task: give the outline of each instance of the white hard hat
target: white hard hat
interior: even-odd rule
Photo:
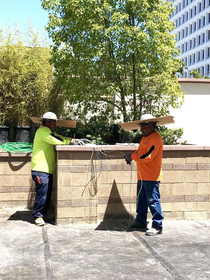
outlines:
[[[55,113],[51,112],[47,112],[43,115],[42,120],[57,120],[57,117]]]
[[[142,115],[140,119],[141,121],[144,120],[149,120],[155,118],[153,115],[149,114],[145,114],[143,115]]]

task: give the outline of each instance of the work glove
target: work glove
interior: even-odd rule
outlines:
[[[71,139],[70,145],[84,145],[85,144],[82,140],[78,139]]]
[[[131,155],[132,154],[126,154],[124,155],[126,163],[130,165],[131,165],[131,160],[132,162]]]
[[[77,139],[71,139],[69,146],[70,145],[74,145],[76,140]]]

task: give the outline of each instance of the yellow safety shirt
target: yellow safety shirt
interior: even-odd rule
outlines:
[[[152,181],[161,181],[162,177],[162,159],[163,145],[163,141],[161,137],[158,132],[154,132],[147,137],[142,137],[141,141],[139,145],[138,150],[131,155],[131,159],[136,161],[137,163],[137,179],[139,180]]]
[[[52,132],[48,127],[42,126],[36,131],[36,132],[33,145],[33,150],[31,162],[31,170],[36,171],[44,172],[46,173],[53,174],[54,171],[56,166],[56,156],[55,145],[66,145],[70,143],[71,139],[71,138],[61,136],[57,134]]]

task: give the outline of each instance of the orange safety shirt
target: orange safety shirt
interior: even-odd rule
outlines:
[[[161,181],[162,177],[162,159],[163,145],[163,141],[161,137],[158,132],[154,132],[147,137],[142,137],[142,138],[137,151],[136,151],[131,155],[131,159],[137,162],[137,179],[139,180],[152,181]]]

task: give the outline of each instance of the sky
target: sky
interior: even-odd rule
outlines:
[[[0,0],[0,28],[6,29],[7,24],[9,19],[12,25],[16,23],[18,24],[20,30],[22,31],[26,30],[27,26],[27,24],[31,18],[33,27],[36,31],[45,32],[45,28],[43,28],[47,25],[48,19],[48,12],[43,9],[41,5],[41,0]]]

